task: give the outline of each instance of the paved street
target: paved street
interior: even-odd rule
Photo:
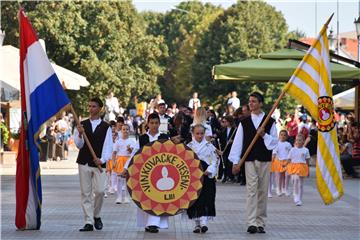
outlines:
[[[102,216],[104,224],[104,230],[87,233],[80,233],[77,229],[83,226],[83,216],[80,204],[79,180],[74,159],[77,153],[73,152],[68,161],[42,163],[43,203],[42,227],[40,231],[17,231],[14,224],[15,208],[15,185],[14,168],[9,166],[1,168],[1,239],[328,239],[359,239],[360,235],[359,180],[345,179],[345,195],[341,200],[330,206],[323,205],[315,187],[314,169],[312,169],[312,177],[305,181],[303,206],[297,208],[290,197],[274,197],[268,200],[268,217],[266,229],[267,233],[251,235],[246,233],[245,216],[245,187],[233,184],[218,184],[216,205],[217,209],[217,216],[214,221],[209,223],[209,232],[201,235],[193,234],[193,223],[178,216],[171,218],[169,230],[161,230],[159,234],[144,233],[143,229],[137,228],[135,221],[136,207],[133,203],[125,205],[115,205],[115,196],[113,195],[106,199],[103,207]]]

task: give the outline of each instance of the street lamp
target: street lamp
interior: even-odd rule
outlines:
[[[336,46],[337,40],[334,36],[333,34],[333,30],[331,29],[329,34],[328,37],[330,50],[334,51],[336,50]]]

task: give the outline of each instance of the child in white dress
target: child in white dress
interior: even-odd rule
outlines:
[[[121,126],[121,138],[117,139],[113,147],[113,155],[114,171],[117,176],[117,198],[115,203],[118,204],[125,203],[129,203],[128,193],[126,187],[126,179],[120,176],[124,169],[124,165],[130,156],[133,150],[136,145],[136,141],[129,138],[130,127],[126,124]]]
[[[290,143],[286,141],[288,136],[286,130],[281,130],[279,134],[279,141],[277,146],[273,151],[272,171],[275,175],[276,187],[276,193],[279,197],[280,196],[284,194],[287,196],[291,195],[288,189],[288,188],[290,177],[286,172],[286,167],[288,163],[288,159],[289,153],[292,147]]]
[[[302,206],[303,184],[304,178],[309,176],[309,166],[308,168],[310,157],[309,150],[304,147],[304,138],[302,134],[297,134],[295,141],[295,146],[290,150],[288,158],[290,162],[287,167],[287,171],[292,177],[293,184],[294,188],[293,197],[294,195],[294,201],[297,206]]]
[[[193,205],[187,210],[187,214],[189,218],[195,220],[195,226],[194,233],[205,233],[208,229],[207,224],[208,220],[216,216],[215,203],[216,189],[215,178],[214,178],[217,172],[219,161],[219,159],[216,153],[216,148],[209,142],[205,138],[205,127],[200,124],[193,125],[192,133],[193,137],[192,140],[188,145],[197,155],[201,162],[202,167],[204,172],[203,185],[202,190],[199,197]]]

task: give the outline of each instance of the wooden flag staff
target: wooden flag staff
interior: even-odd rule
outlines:
[[[82,133],[84,134],[82,134],[86,144],[87,144],[88,147],[93,158],[93,160],[95,164],[101,173],[103,172],[101,165],[97,165],[94,160],[94,159],[98,158],[95,153],[87,136],[85,132]],[[73,104],[70,104],[70,108],[72,113],[74,117],[74,119],[78,127],[81,124],[77,115],[72,105]]]
[[[259,136],[258,131],[255,136],[245,152],[239,163],[234,165],[232,171],[235,176],[238,172],[239,173],[241,165],[243,164],[246,158],[247,158],[255,143],[258,139],[260,135]],[[285,86],[283,90],[271,109],[266,118],[260,127],[260,128],[264,128],[270,119],[271,116],[275,110],[278,106],[281,100],[284,96],[290,85],[289,86],[290,80]],[[327,27],[332,18],[334,14],[334,12],[329,18],[326,23],[325,22],[324,28],[328,28]],[[299,70],[299,66],[295,71],[293,75],[295,75]],[[309,55],[305,55],[304,59],[303,58],[302,63],[305,59],[306,61],[305,57]]]

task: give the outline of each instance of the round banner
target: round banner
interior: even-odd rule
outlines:
[[[322,132],[327,132],[333,129],[335,125],[335,119],[334,115],[333,102],[332,98],[331,98],[327,96],[323,96],[318,98],[318,113],[319,117],[318,118],[318,130]]]
[[[194,152],[190,148],[183,144],[176,144],[170,140],[160,140],[146,144],[138,153],[132,158],[128,168],[127,186],[131,197],[136,204],[147,213],[158,216],[170,216],[175,215],[189,208],[199,196],[202,186],[203,170],[202,172],[200,161]]]

